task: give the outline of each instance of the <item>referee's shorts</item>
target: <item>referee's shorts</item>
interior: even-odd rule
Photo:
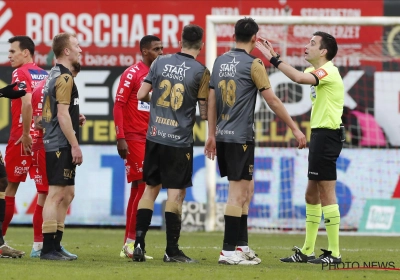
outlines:
[[[309,148],[308,165],[308,180],[326,181],[337,180],[336,163],[342,149],[343,144],[340,139],[340,129],[336,130],[321,128],[311,129],[311,136]]]

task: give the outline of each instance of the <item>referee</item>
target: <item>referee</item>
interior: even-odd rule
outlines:
[[[319,31],[314,33],[310,41],[305,47],[305,58],[312,66],[303,73],[281,61],[269,42],[264,39],[258,41],[257,46],[260,50],[271,63],[293,81],[297,83],[310,85],[312,106],[311,117],[311,135],[308,162],[308,183],[305,196],[306,202],[306,236],[303,248],[293,247],[294,255],[279,259],[283,262],[306,262],[315,264],[332,263],[341,263],[341,256],[339,250],[339,236],[340,214],[335,191],[337,177],[336,170],[336,162],[342,149],[342,142],[345,138],[340,126],[344,103],[344,84],[337,68],[331,61],[337,53],[338,49],[337,43],[334,37],[324,32]],[[324,220],[328,237],[329,248],[322,253],[319,257],[315,259],[314,248],[322,213],[324,214]]]

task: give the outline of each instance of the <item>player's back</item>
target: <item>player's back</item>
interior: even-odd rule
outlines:
[[[199,97],[199,90],[207,75],[207,82],[209,73],[205,66],[195,60],[193,56],[182,53],[160,56],[154,61],[147,76],[145,81],[152,84],[153,91],[151,101],[149,129],[147,135],[147,139],[162,144],[178,147],[189,147],[193,142],[193,135],[192,130],[195,120],[196,104]]]
[[[265,69],[261,60],[250,55],[242,49],[232,49],[232,50],[218,57],[214,64],[210,83],[210,87],[215,90],[217,113],[217,130],[216,141],[239,143],[246,143],[246,141],[253,141],[254,137],[253,125],[254,121],[254,110],[258,89],[254,81],[258,79],[257,74],[261,66]],[[267,78],[266,84],[269,88],[269,82]]]

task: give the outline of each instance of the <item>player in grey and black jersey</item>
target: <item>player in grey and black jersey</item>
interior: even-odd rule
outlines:
[[[248,246],[247,219],[249,206],[254,189],[254,185],[252,180],[254,163],[254,112],[257,93],[259,90],[269,106],[291,129],[299,144],[299,148],[304,148],[306,144],[306,139],[304,135],[296,126],[280,100],[274,93],[271,88],[266,70],[262,61],[248,54],[255,48],[257,38],[258,26],[252,18],[245,18],[238,21],[235,26],[235,34],[236,48],[217,58],[214,64],[210,84],[210,90],[208,106],[208,123],[209,133],[205,148],[206,157],[213,159],[216,153],[221,176],[227,176],[229,181],[229,190],[225,215],[225,228],[223,246],[218,263],[225,264],[253,265],[262,262]]]
[[[46,168],[49,187],[48,196],[43,207],[43,246],[40,258],[48,260],[71,260],[76,258],[62,251],[60,244],[64,230],[64,222],[67,210],[74,196],[75,180],[75,167],[83,162],[82,153],[78,142],[79,120],[79,96],[70,70],[74,64],[79,62],[79,56],[82,51],[75,35],[67,33],[60,33],[54,37],[52,47],[58,63],[51,69],[44,88],[42,123],[44,134],[44,142],[46,153]]]
[[[146,183],[146,189],[138,205],[135,248],[133,260],[138,261],[144,261],[145,236],[151,221],[155,201],[161,187],[168,189],[168,196],[165,209],[167,244],[163,262],[194,262],[191,258],[187,257],[178,247],[181,225],[182,204],[186,193],[186,188],[192,186],[191,180],[193,165],[193,127],[195,120],[196,103],[198,102],[202,119],[207,119],[207,108],[208,88],[210,76],[209,70],[195,59],[203,46],[203,29],[195,25],[186,25],[182,31],[181,52],[171,55],[159,56],[152,64],[150,71],[138,93],[138,98],[143,101],[150,101],[150,120],[147,134],[145,156],[143,170],[143,179]],[[149,93],[153,89],[151,99]]]

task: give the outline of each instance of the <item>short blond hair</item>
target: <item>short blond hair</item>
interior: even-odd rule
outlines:
[[[56,58],[63,56],[63,53],[64,49],[69,47],[70,45],[70,37],[76,37],[76,34],[75,34],[64,32],[65,33],[60,33],[54,36],[52,44],[52,49],[54,53]]]

